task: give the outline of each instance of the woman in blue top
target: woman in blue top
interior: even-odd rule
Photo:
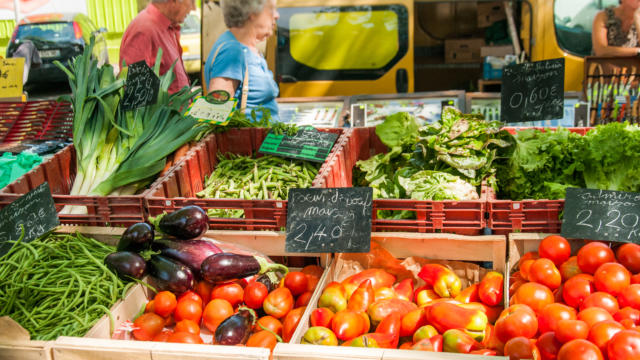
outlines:
[[[270,110],[272,120],[279,121],[278,108],[275,100],[279,92],[278,87],[264,58],[257,49],[257,44],[272,35],[279,15],[276,8],[276,0],[221,0],[220,5],[223,13],[225,25],[230,29],[222,34],[214,44],[208,56],[205,66],[206,87],[209,92],[215,90],[225,90],[238,99],[238,107],[249,111],[253,108],[260,106]],[[259,118],[262,112],[257,111]]]

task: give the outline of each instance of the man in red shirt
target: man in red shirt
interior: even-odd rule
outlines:
[[[190,11],[195,9],[195,0],[151,0],[148,6],[136,16],[128,26],[123,35],[120,50],[120,66],[124,60],[127,65],[143,60],[152,68],[154,65],[158,50],[162,47],[162,55],[160,69],[161,74],[166,73],[175,61],[174,71],[175,77],[169,88],[171,94],[190,84],[182,59],[182,48],[179,41],[180,31],[180,26]]]

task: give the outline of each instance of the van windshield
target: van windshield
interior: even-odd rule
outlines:
[[[76,40],[74,28],[72,22],[57,22],[53,23],[31,24],[19,25],[16,40],[36,40],[52,42],[67,42]]]

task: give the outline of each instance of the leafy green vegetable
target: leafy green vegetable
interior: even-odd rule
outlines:
[[[424,170],[413,173],[410,177],[399,177],[399,182],[403,187],[411,199],[418,200],[477,200],[479,197],[474,186],[457,176],[442,172]]]
[[[395,114],[388,116],[382,124],[376,126],[376,134],[384,144],[394,151],[394,148],[403,148],[407,146],[411,146],[416,142],[419,126],[413,116],[405,112],[400,112]]]

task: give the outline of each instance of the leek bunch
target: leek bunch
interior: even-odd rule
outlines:
[[[67,74],[72,94],[61,98],[71,103],[74,110],[73,127],[73,139],[77,161],[77,173],[70,195],[132,195],[150,183],[165,166],[167,156],[184,144],[194,139],[201,130],[196,120],[183,117],[182,113],[198,92],[186,87],[171,95],[167,91],[174,78],[173,65],[163,76],[159,74],[162,51],[158,52],[153,72],[160,77],[160,86],[156,103],[133,110],[124,110],[119,104],[124,95],[126,68],[115,78],[112,65],[97,66],[97,61],[92,55],[94,38],[85,48],[83,54],[75,58],[67,68],[59,62],[54,63]],[[64,208],[62,213],[86,213],[86,206]]]

